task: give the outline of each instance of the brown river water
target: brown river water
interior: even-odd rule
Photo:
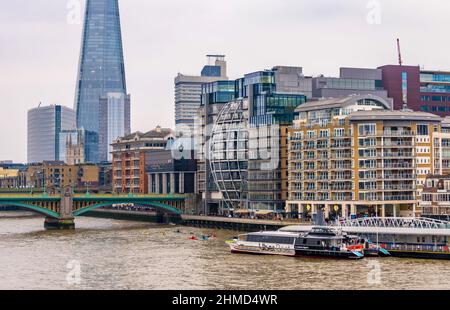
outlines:
[[[231,254],[225,241],[239,233],[230,231],[168,226],[145,223],[89,218],[76,218],[77,229],[73,231],[44,231],[43,218],[31,216],[25,212],[0,212],[0,289],[172,289],[176,290],[199,289],[289,289],[343,289],[347,290],[362,289],[450,289],[450,261],[385,258],[367,258],[359,261]],[[206,241],[187,240],[192,234],[200,235],[216,234],[217,238]]]

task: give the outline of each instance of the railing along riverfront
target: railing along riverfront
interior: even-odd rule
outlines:
[[[389,251],[400,251],[421,252],[430,252],[449,253],[450,255],[450,250],[448,246],[444,246],[422,245],[416,245],[394,244],[383,244],[382,247]]]

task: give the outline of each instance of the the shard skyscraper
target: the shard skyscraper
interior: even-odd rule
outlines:
[[[121,133],[123,135],[130,133],[130,100],[127,94],[119,10],[118,0],[87,0],[86,5],[78,76],[76,88],[75,107],[77,118],[77,126],[86,130],[98,133],[99,137],[99,157],[100,161],[106,160],[108,156],[106,152],[108,144],[112,142],[106,137],[110,136],[109,132]],[[118,113],[111,108],[102,108],[101,104],[107,104],[108,100],[104,100],[109,97],[114,98],[123,98],[123,106],[118,109],[123,113]],[[117,101],[113,107],[117,109]],[[118,131],[117,126],[124,129]]]

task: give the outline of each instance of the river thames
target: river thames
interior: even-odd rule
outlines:
[[[25,212],[0,212],[0,289],[172,289],[176,290],[201,289],[346,289],[450,289],[450,261],[385,258],[367,258],[359,261],[261,256],[231,254],[225,240],[238,234],[237,232],[184,227],[164,226],[153,224],[90,218],[76,218],[76,231],[44,231],[42,218],[33,216]],[[188,240],[191,234],[201,235],[216,234],[217,238],[204,241]]]

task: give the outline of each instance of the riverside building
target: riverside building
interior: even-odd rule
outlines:
[[[421,209],[418,203],[426,176],[434,171],[436,163],[441,161],[434,156],[443,151],[434,149],[434,137],[439,136],[442,131],[442,119],[438,116],[428,113],[405,110],[393,111],[389,101],[381,97],[369,95],[359,95],[306,103],[296,109],[298,116],[289,132],[289,199],[286,203],[286,212],[304,217],[316,214],[319,208],[323,210],[328,218],[371,215],[386,216],[417,216],[421,214]]]
[[[449,174],[445,175],[429,175],[426,180],[422,193],[420,202],[420,206],[422,210],[422,215],[429,217],[442,217],[442,219],[448,220],[450,213],[450,175]]]
[[[147,168],[152,155],[152,151],[158,150],[165,150],[170,147],[174,139],[174,132],[170,129],[158,127],[146,133],[136,132],[117,139],[112,145],[112,157],[113,191],[117,193],[148,193],[149,187]],[[167,174],[160,184],[167,183]]]
[[[286,141],[287,131],[281,127],[292,124],[295,108],[306,101],[304,84],[299,82],[304,78],[297,73],[301,72],[301,68],[279,66],[272,70],[260,71],[248,74],[232,83],[219,82],[204,85],[203,90],[202,105],[200,109],[200,123],[197,140],[198,170],[198,191],[203,200],[202,212],[207,213],[244,213],[257,212],[272,213],[284,211],[283,186],[287,189],[287,164],[279,161],[287,158],[287,147],[281,149],[282,139]],[[285,92],[279,91],[277,81],[281,81],[280,89]],[[280,154],[284,151],[285,155]]]

